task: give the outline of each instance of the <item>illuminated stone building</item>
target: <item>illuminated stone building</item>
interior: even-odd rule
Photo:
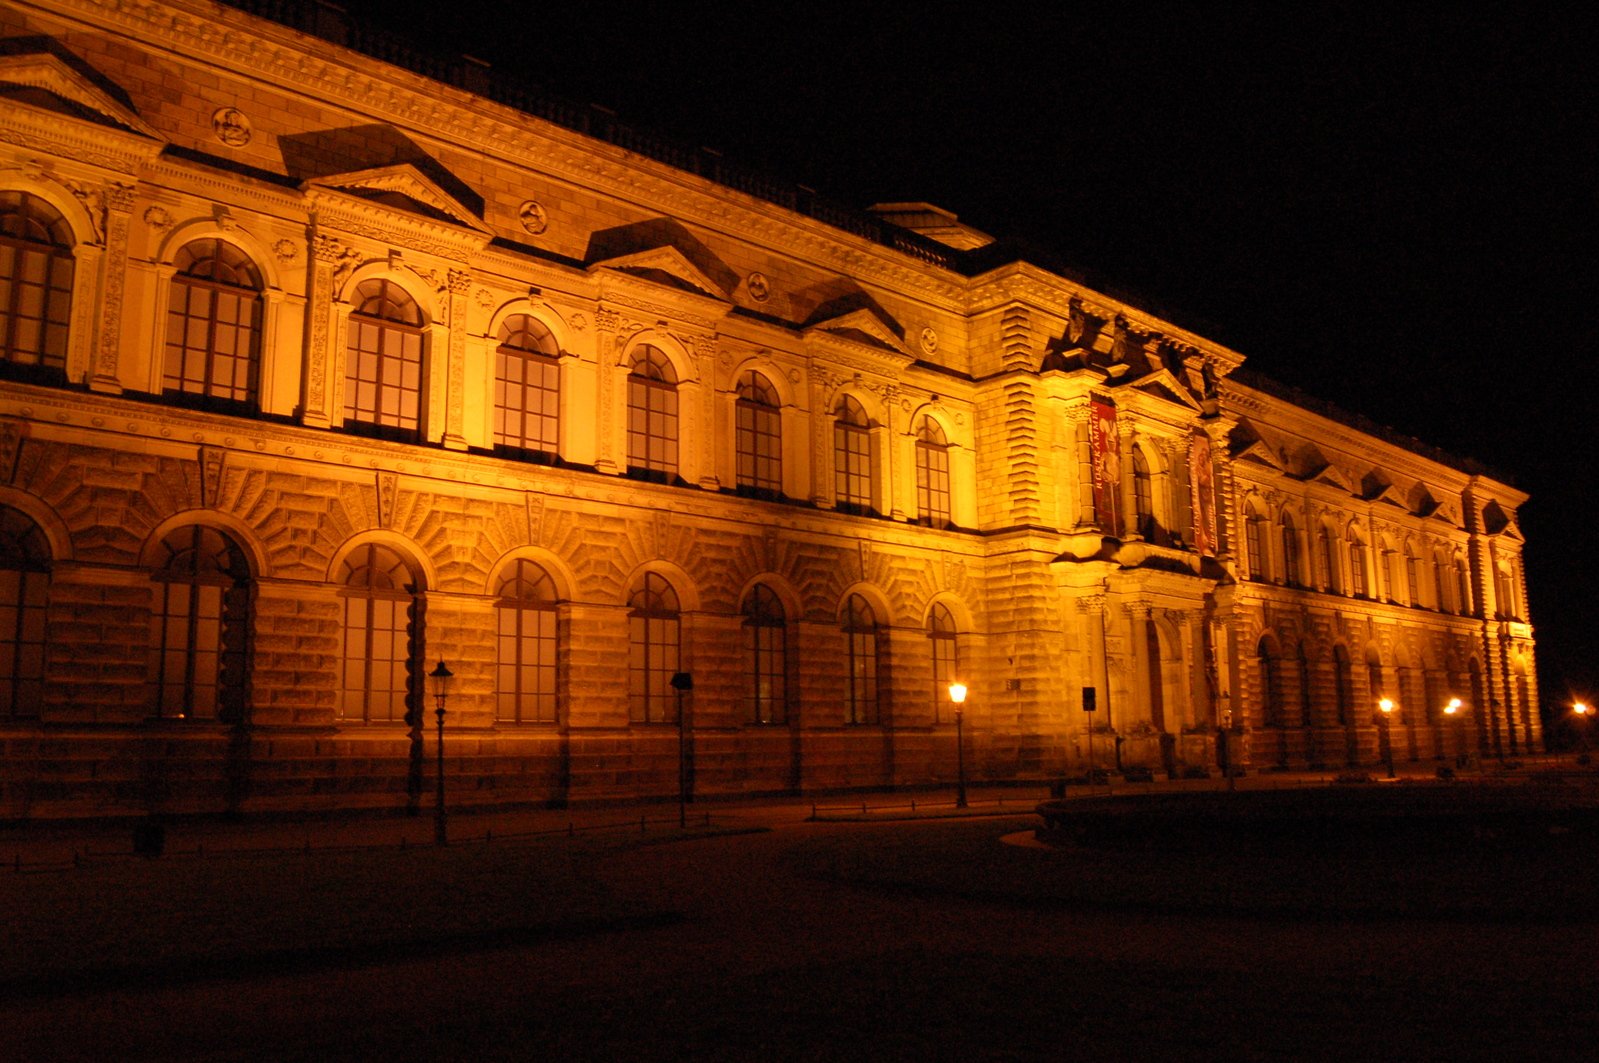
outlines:
[[[949,681],[967,682],[966,761],[975,780],[1041,779],[1085,769],[1090,721],[1102,764],[1215,773],[1222,734],[1245,769],[1376,764],[1389,734],[1400,762],[1536,748],[1540,741],[1516,512],[1525,496],[1493,475],[1250,375],[1239,353],[1016,254],[936,207],[895,203],[861,215],[628,130],[606,114],[534,98],[472,61],[428,66],[320,6],[269,5],[298,30],[203,0],[4,0],[0,24],[0,816],[405,806],[432,784],[432,702],[420,682],[438,659],[451,666],[446,748],[451,800],[463,804],[594,800],[676,793],[680,707],[695,794],[774,793],[950,783],[957,762]]]

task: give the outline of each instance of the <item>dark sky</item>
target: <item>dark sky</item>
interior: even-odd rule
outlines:
[[[352,15],[417,37],[446,52],[468,52],[575,101],[612,107],[622,120],[709,147],[855,206],[897,200],[931,200],[996,236],[1025,238],[1247,356],[1251,367],[1443,448],[1498,466],[1534,497],[1522,514],[1545,700],[1599,693],[1588,598],[1598,522],[1594,366],[1599,284],[1593,248],[1598,35],[1522,5],[1433,13],[1355,6],[1155,5],[1129,13],[1113,5],[917,4],[899,15],[872,5],[641,6],[600,2],[525,6],[473,0],[428,5],[345,0]]]

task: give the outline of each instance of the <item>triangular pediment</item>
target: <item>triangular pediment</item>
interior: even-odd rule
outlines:
[[[15,104],[145,136],[157,140],[164,139],[136,113],[131,106],[58,55],[48,51],[32,51],[26,53],[0,55],[0,97]]]
[[[1169,369],[1160,368],[1131,382],[1131,386],[1137,390],[1184,406],[1196,411],[1200,409],[1199,405],[1184,386]]]
[[[1409,512],[1410,507],[1406,498],[1393,484],[1374,470],[1362,478],[1360,497],[1367,501],[1388,503]]]
[[[302,187],[309,191],[326,190],[439,222],[461,226],[482,233],[489,232],[468,207],[411,163],[398,163],[391,165],[357,171],[327,175],[305,181]]]
[[[1429,519],[1438,521],[1451,527],[1458,528],[1463,526],[1457,509],[1453,503],[1447,502],[1435,502],[1430,512],[1426,514]]]
[[[815,322],[804,329],[807,335],[821,332],[908,356],[911,354],[895,331],[894,323],[877,312],[874,306],[864,306],[830,318]]]
[[[1287,467],[1282,457],[1280,444],[1271,438],[1249,419],[1243,418],[1235,425],[1229,434],[1228,443],[1231,455],[1238,460],[1247,460],[1286,473]]]
[[[1348,477],[1334,465],[1329,463],[1316,470],[1306,477],[1307,482],[1317,482],[1336,487],[1352,494],[1356,493]]]
[[[698,266],[676,247],[668,245],[629,253],[590,264],[590,270],[608,269],[724,301],[730,300],[730,294],[707,272]]]
[[[1283,471],[1282,465],[1268,444],[1263,440],[1257,438],[1247,443],[1241,448],[1233,451],[1234,460],[1250,461],[1278,471]]]

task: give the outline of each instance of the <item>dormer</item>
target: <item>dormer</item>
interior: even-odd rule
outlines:
[[[995,242],[993,237],[959,221],[957,215],[945,209],[923,202],[883,203],[872,205],[869,210],[889,223],[960,251],[976,249]]]

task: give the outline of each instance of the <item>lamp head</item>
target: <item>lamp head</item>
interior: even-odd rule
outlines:
[[[967,687],[963,684],[957,681],[949,684],[948,690],[951,701],[958,706],[965,702],[967,694]]]
[[[1380,711],[1387,715],[1392,713],[1395,708],[1394,702],[1389,697],[1384,697],[1379,700],[1378,705]]]

